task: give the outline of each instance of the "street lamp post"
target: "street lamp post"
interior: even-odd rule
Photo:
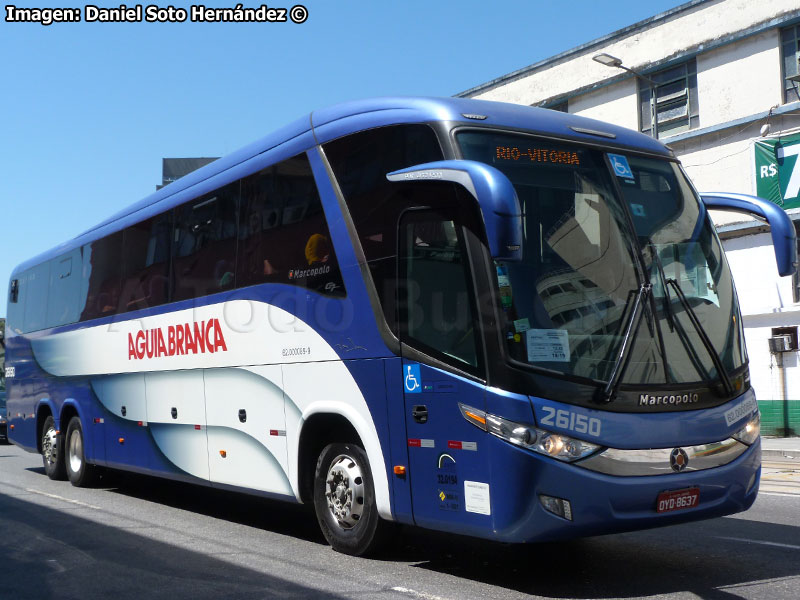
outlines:
[[[648,82],[650,89],[650,106],[651,128],[651,136],[658,139],[657,93],[658,83],[646,76],[628,67],[624,66],[621,59],[605,53],[601,53],[591,57],[594,61],[609,67],[618,68],[630,72],[636,77]]]

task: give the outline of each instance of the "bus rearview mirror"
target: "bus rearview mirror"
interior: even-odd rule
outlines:
[[[508,261],[520,261],[522,257],[522,241],[523,231],[521,209],[515,189],[508,178],[497,169],[480,162],[468,160],[447,160],[422,164],[389,173],[387,179],[394,182],[414,182],[449,181],[461,186],[478,202],[484,221],[490,253],[494,259]]]
[[[784,276],[793,275],[797,268],[797,248],[795,227],[783,209],[771,202],[757,196],[735,193],[714,192],[701,194],[701,198],[706,208],[749,214],[760,220],[764,220],[769,224],[779,275]]]

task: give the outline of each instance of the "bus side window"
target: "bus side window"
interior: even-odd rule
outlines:
[[[23,332],[24,320],[24,313],[25,301],[27,296],[25,283],[26,279],[26,272],[18,274],[11,280],[7,308],[7,327],[18,334]]]
[[[47,315],[46,327],[53,327],[73,323],[79,319],[79,303],[81,287],[81,255],[79,247],[51,261]]]
[[[81,309],[81,321],[112,315],[117,312],[120,299],[121,278],[120,267],[122,263],[123,249],[123,232],[118,232],[85,245],[82,249],[82,287],[81,298],[83,302]]]
[[[409,211],[403,215],[400,228],[399,287],[400,325],[401,336],[427,353],[468,370],[474,370],[478,365],[476,334],[477,315],[473,305],[472,286],[462,226],[444,213],[432,211]]]
[[[281,243],[276,238],[280,237],[279,231],[283,218],[282,212],[283,203],[277,192],[275,183],[277,166],[270,166],[242,180],[242,195],[240,213],[236,283],[241,287],[278,280],[279,272],[285,268],[281,263],[281,257],[277,251]]]
[[[23,330],[26,332],[36,331],[45,328],[46,324],[48,292],[49,284],[50,262],[45,262],[29,269],[26,274],[27,299],[25,303],[25,308]]]
[[[173,301],[191,299],[235,288],[236,243],[238,216],[238,206],[240,183],[236,181],[224,187],[176,208],[172,260],[174,286],[172,296]]]
[[[264,169],[242,180],[242,197],[239,229],[240,233],[237,266],[237,286],[242,287],[266,282],[281,283],[307,288],[329,296],[345,296],[346,294],[319,194],[308,159],[304,153]]]
[[[444,155],[435,133],[429,125],[412,124],[382,127],[357,133],[325,143],[324,150],[346,202],[379,298],[387,325],[396,334],[395,297],[397,234],[396,227],[399,213],[409,203],[398,195],[397,185],[385,179],[387,173],[407,167],[443,159]]]
[[[165,213],[129,227],[123,231],[124,238],[123,277],[120,307],[121,312],[158,306],[168,301],[169,283],[169,269],[171,229],[171,213]]]

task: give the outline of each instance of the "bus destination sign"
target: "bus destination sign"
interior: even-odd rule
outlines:
[[[495,157],[497,162],[520,162],[545,163],[575,166],[580,166],[580,158],[577,152],[573,151],[542,148],[526,148],[498,145],[496,149]]]

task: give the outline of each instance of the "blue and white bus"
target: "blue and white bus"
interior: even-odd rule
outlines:
[[[672,152],[658,141],[623,128],[543,109],[462,99],[392,98],[346,103],[308,116],[157,191],[86,232],[14,269],[9,287],[6,366],[10,439],[17,445],[42,455],[47,476],[87,487],[105,467],[313,504],[324,535],[336,550],[357,555],[373,550],[393,522],[509,542],[529,542],[650,528],[747,510],[757,495],[760,471],[759,412],[749,378],[742,323],[730,269],[708,214],[708,207],[754,213],[770,222],[780,273],[795,271],[795,231],[783,212],[759,198],[718,194],[699,198]]]

